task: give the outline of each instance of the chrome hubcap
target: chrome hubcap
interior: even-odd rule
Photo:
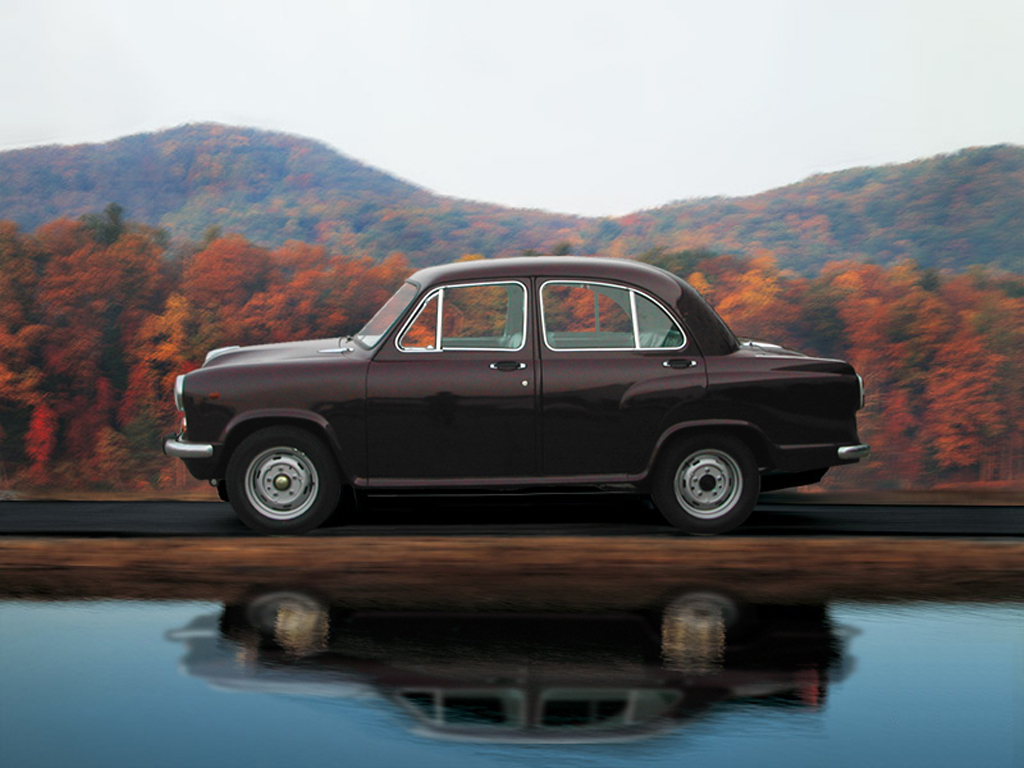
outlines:
[[[725,453],[714,449],[706,449],[694,453],[681,463],[675,475],[674,484],[675,495],[678,502],[688,514],[704,520],[716,519],[728,513],[736,504],[742,491],[742,476],[739,466],[732,457]]]
[[[263,451],[252,460],[247,468],[245,488],[248,500],[261,515],[274,520],[290,520],[300,516],[312,506],[316,499],[319,479],[314,464],[304,453],[293,447],[281,446]]]

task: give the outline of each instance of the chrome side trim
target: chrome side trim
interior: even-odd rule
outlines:
[[[177,437],[172,436],[165,438],[163,445],[163,451],[166,455],[178,458],[187,459],[208,458],[213,456],[214,448],[213,444],[194,443],[178,439]]]
[[[870,446],[866,444],[858,444],[860,445],[844,446],[839,447],[837,453],[840,460],[858,460],[866,458],[870,455]]]

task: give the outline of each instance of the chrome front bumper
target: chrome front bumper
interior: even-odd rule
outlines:
[[[854,460],[858,460],[866,458],[870,455],[870,446],[866,444],[858,444],[860,445],[843,446],[838,448],[838,458],[845,461]]]
[[[167,436],[163,442],[163,451],[165,455],[183,459],[192,459],[209,458],[213,456],[215,447],[211,444],[201,443],[194,443],[179,439],[179,436]]]

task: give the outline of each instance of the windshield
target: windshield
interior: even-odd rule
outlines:
[[[416,286],[408,282],[403,284],[354,337],[357,342],[368,348],[372,348],[382,339],[413,300],[418,290]]]

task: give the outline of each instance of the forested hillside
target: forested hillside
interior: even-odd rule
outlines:
[[[675,203],[617,218],[588,218],[514,209],[438,196],[346,157],[320,143],[295,136],[205,123],[123,138],[106,144],[41,147],[0,153],[0,219],[14,220],[25,232],[59,216],[77,217],[116,202],[136,221],[162,228],[177,242],[201,242],[211,228],[241,234],[254,244],[273,249],[292,239],[322,245],[338,252],[380,260],[399,251],[414,265],[447,262],[469,253],[492,257],[553,250],[627,257],[698,249],[752,256],[769,251],[781,267],[815,275],[825,262],[844,259],[888,265],[909,257],[923,267],[965,269],[974,263],[1024,273],[1024,148],[1013,146],[979,148],[901,165],[859,169],[817,176],[791,186],[744,198],[716,198]]]
[[[757,246],[771,251],[781,264],[805,273],[816,271],[827,260],[850,258],[888,265],[907,257],[926,267],[960,269],[976,263],[1024,272],[1024,148],[1005,145],[974,149],[902,165],[849,170],[815,177],[787,187],[746,198],[705,200],[666,206],[638,217],[635,230],[643,235],[636,247],[642,247],[646,239],[665,232],[675,248],[706,244],[718,251],[749,252]]]
[[[106,144],[65,147],[52,146],[0,153],[0,219],[11,219],[27,230],[58,216],[76,217],[116,201],[135,220],[163,228],[175,239],[198,241],[212,228],[243,235],[261,246],[274,247],[298,239],[377,259],[401,251],[416,265],[446,262],[464,253],[509,254],[567,239],[580,228],[583,220],[443,198],[346,157],[317,142],[285,134],[206,124],[123,138]]]
[[[167,250],[165,239],[151,227],[124,219],[117,207],[76,220],[58,219],[25,233],[12,222],[0,222],[0,488],[136,490],[182,488],[187,482],[181,463],[159,454],[159,437],[178,427],[171,390],[175,376],[199,365],[208,350],[217,346],[336,336],[356,330],[412,270],[400,254],[381,261],[296,241],[269,250],[237,234],[212,237],[192,248]],[[1024,276],[980,268],[961,273],[923,269],[909,260],[889,267],[848,261],[829,262],[812,278],[781,269],[771,256],[746,257],[693,251],[653,253],[647,258],[681,274],[702,291],[739,334],[785,343],[802,350],[851,360],[865,379],[869,398],[860,419],[861,437],[873,445],[874,457],[862,466],[835,471],[831,483],[856,488],[924,488],[943,483],[1021,483],[1024,465]]]

